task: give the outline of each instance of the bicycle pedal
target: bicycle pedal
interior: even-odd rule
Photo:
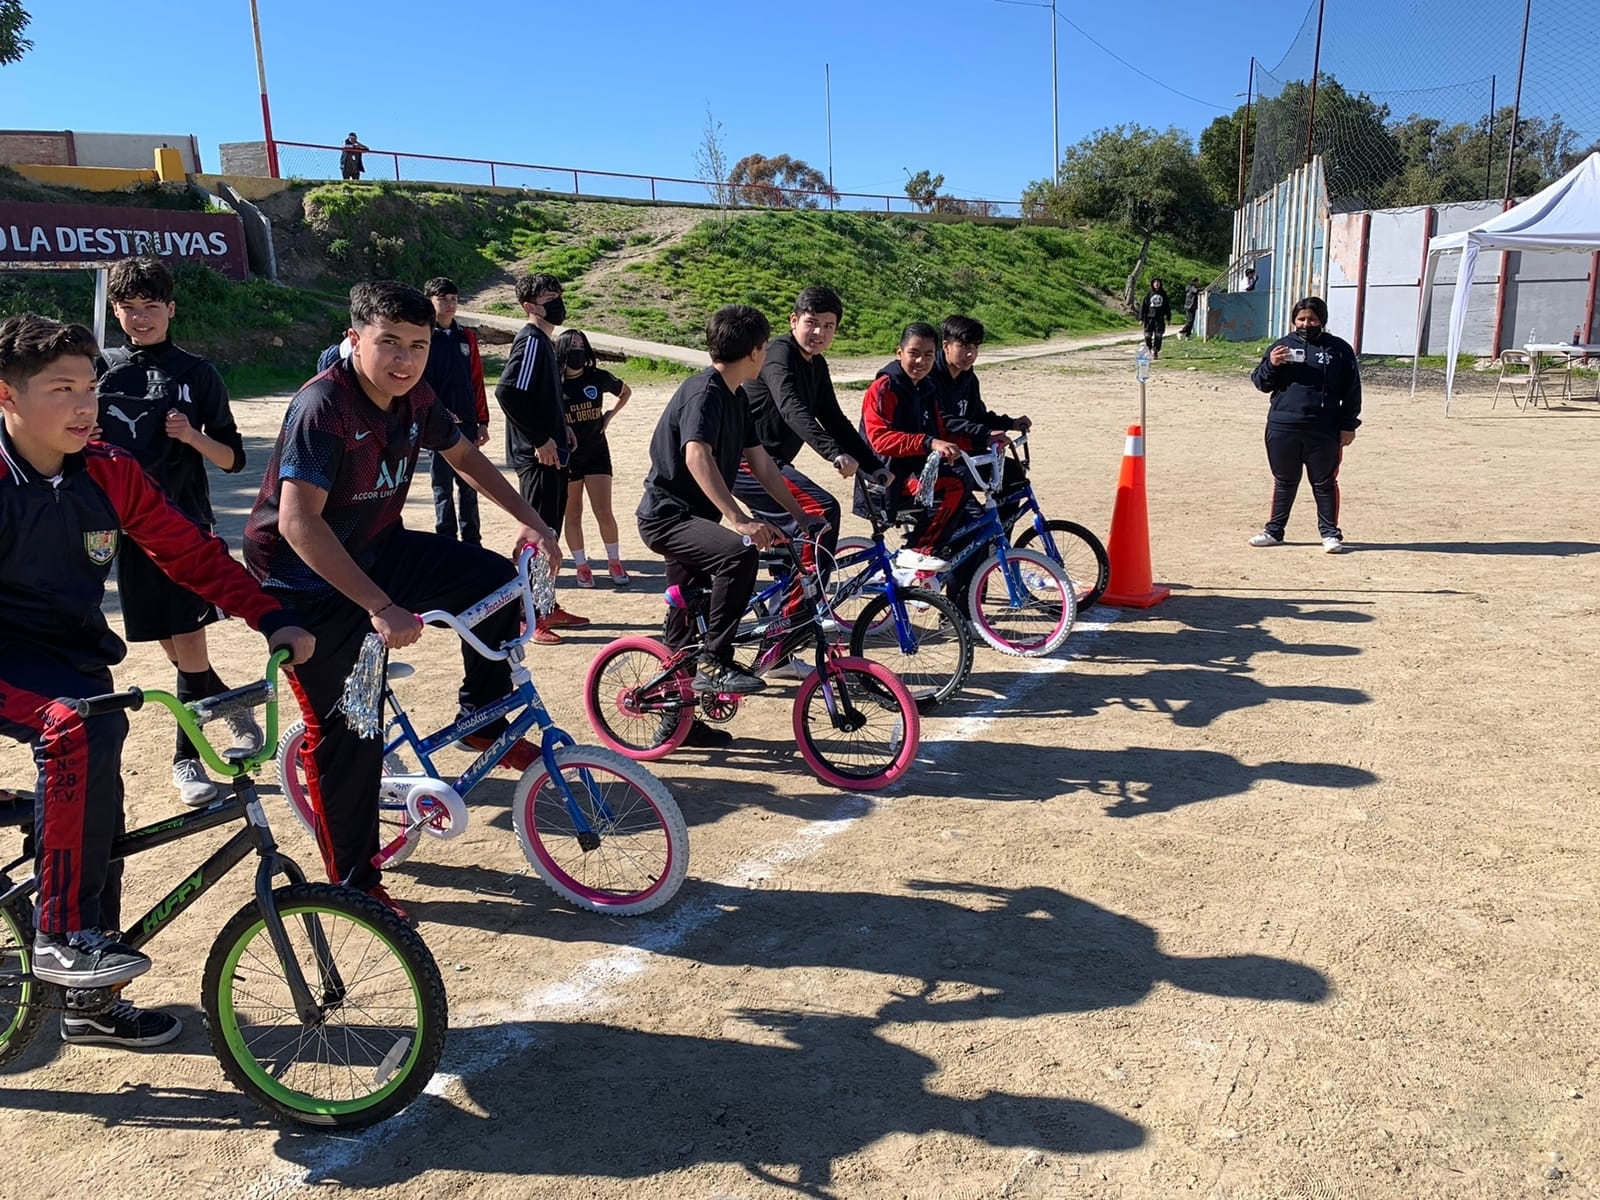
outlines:
[[[107,1011],[116,1001],[124,985],[118,985],[114,987],[79,989],[65,989],[63,1008],[67,1011],[87,1015],[94,1015]]]

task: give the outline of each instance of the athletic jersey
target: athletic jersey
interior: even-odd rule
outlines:
[[[109,349],[97,364],[100,437],[105,443],[125,449],[145,468],[181,510],[205,525],[214,524],[205,459],[197,450],[170,437],[166,431],[167,413],[173,409],[183,414],[191,426],[234,451],[228,473],[238,472],[246,464],[242,438],[232,417],[227,390],[217,369],[207,360],[164,341],[151,347],[126,346]]]
[[[132,538],[167,576],[226,611],[244,618],[253,628],[268,633],[294,620],[228,555],[227,547],[178,509],[131,456],[116,448],[94,442],[78,453],[66,455],[59,475],[45,478],[26,461],[0,427],[0,613],[0,661],[16,650],[46,655],[82,672],[102,669],[121,661],[127,650],[102,613],[105,584],[124,535]]]
[[[553,343],[543,331],[530,322],[517,333],[496,391],[496,399],[507,416],[506,453],[508,465],[519,469],[537,466],[537,449],[553,439],[561,461],[565,462],[569,452],[566,442],[561,380]]]
[[[362,570],[370,570],[391,534],[402,526],[402,513],[420,449],[448,450],[460,439],[457,427],[424,381],[383,411],[365,395],[348,359],[313,379],[291,401],[245,530],[244,553],[246,565],[265,587],[320,595],[335,590],[307,565],[279,532],[282,480],[300,480],[328,492],[322,515],[335,536]]]
[[[562,385],[568,424],[574,431],[580,449],[593,443],[603,436],[603,397],[608,394],[619,396],[624,385],[622,381],[609,372],[592,366],[577,377],[563,377]]]
[[[685,447],[695,440],[709,445],[722,478],[731,490],[746,448],[760,446],[743,388],[732,392],[713,366],[693,375],[680,386],[669,401],[653,433],[650,445],[650,468],[646,476],[643,497],[635,514],[642,521],[681,520],[689,515],[719,522],[722,514],[693,477],[686,462]]]

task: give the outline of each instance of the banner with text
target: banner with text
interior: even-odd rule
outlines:
[[[235,215],[172,210],[29,203],[0,202],[0,269],[19,266],[108,265],[128,256],[150,254],[167,260],[200,263],[234,279],[247,279],[248,271],[242,221]]]

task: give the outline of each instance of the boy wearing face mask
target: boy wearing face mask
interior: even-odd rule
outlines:
[[[1270,347],[1250,378],[1259,390],[1271,394],[1265,442],[1274,485],[1271,514],[1263,530],[1249,539],[1251,546],[1266,547],[1281,545],[1302,472],[1309,477],[1316,504],[1319,531],[1325,553],[1342,553],[1345,547],[1338,523],[1340,500],[1338,473],[1344,448],[1352,443],[1359,425],[1362,399],[1358,360],[1350,345],[1325,331],[1328,307],[1320,297],[1310,296],[1297,301],[1292,311],[1293,330]]]
[[[526,275],[517,282],[516,295],[529,321],[516,335],[495,396],[507,418],[506,458],[518,474],[520,494],[552,530],[562,529],[568,484],[567,462],[576,439],[565,418],[561,371],[552,335],[566,319],[561,282],[549,274]],[[569,613],[558,605],[551,614],[540,619],[534,640],[542,644],[560,643],[556,628],[588,626],[590,619]]]

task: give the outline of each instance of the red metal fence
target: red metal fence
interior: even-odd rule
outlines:
[[[706,204],[720,203],[719,189],[731,193],[733,188],[701,180],[374,149],[363,151],[364,179],[469,184],[483,184],[598,199],[623,199]],[[905,196],[820,191],[770,187],[761,191],[785,197],[785,208],[805,205],[857,211],[916,212],[921,208]],[[287,178],[339,179],[342,146],[280,141],[275,142],[281,174]],[[970,214],[1017,218],[1023,215],[1019,201],[961,200],[955,202]],[[730,197],[728,203],[743,207],[758,206]]]

